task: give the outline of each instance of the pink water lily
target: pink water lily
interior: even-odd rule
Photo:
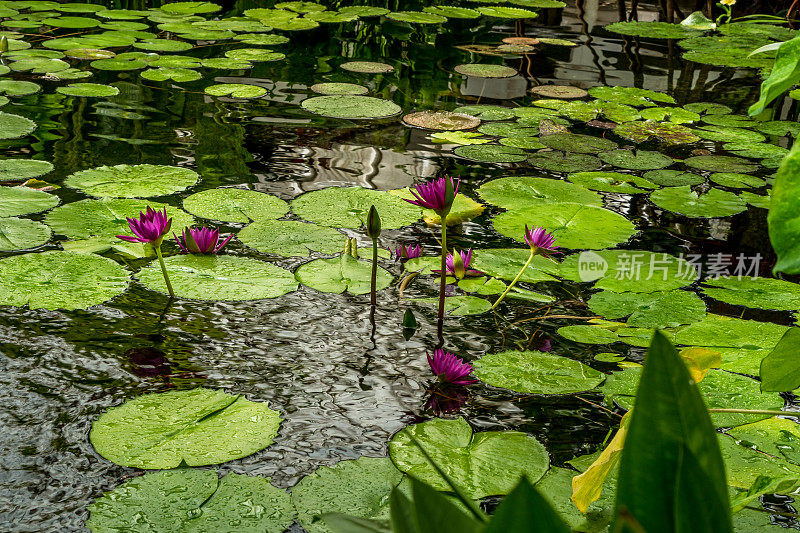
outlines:
[[[480,276],[485,274],[481,271],[470,268],[470,265],[472,257],[472,251],[471,248],[465,251],[456,251],[459,255],[460,261],[457,261],[453,253],[448,254],[446,258],[446,274],[458,278],[456,279],[461,279],[467,276]],[[441,270],[431,270],[436,273],[441,273]]]
[[[435,349],[433,357],[428,353],[426,353],[430,368],[440,381],[456,385],[468,385],[476,382],[479,380],[470,377],[473,367],[455,355],[442,349]]]
[[[449,211],[458,192],[460,180],[446,176],[443,178],[435,179],[424,183],[415,185],[411,192],[414,196],[416,200],[406,199],[406,201],[423,208],[435,210],[440,215]],[[452,194],[448,196],[448,184],[452,192]]]
[[[549,256],[551,254],[561,253],[556,250],[560,247],[555,244],[555,238],[553,234],[547,232],[545,228],[541,227],[536,227],[532,229],[529,229],[526,223],[524,241],[529,244],[534,254]]]
[[[407,259],[411,259],[421,257],[422,249],[420,245],[410,245],[402,244],[396,247],[394,253],[394,257],[396,261]]]
[[[184,229],[182,233],[182,241],[177,235],[173,234],[177,243],[184,252],[195,254],[210,254],[217,253],[232,239],[233,234],[229,235],[225,240],[219,243],[219,230],[205,227],[195,228],[190,227]]]
[[[172,222],[172,218],[167,216],[166,208],[160,211],[155,210],[148,206],[145,213],[140,212],[139,219],[127,218],[130,229],[134,236],[121,235],[117,235],[118,238],[130,242],[153,243],[160,243],[164,236],[169,232]]]

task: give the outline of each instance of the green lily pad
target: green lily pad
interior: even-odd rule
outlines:
[[[423,8],[423,12],[442,16],[447,18],[466,19],[472,19],[480,17],[480,13],[474,9],[461,7],[449,6],[429,6]]]
[[[452,131],[445,131],[431,134],[431,140],[435,143],[448,143],[464,145],[485,144],[493,141],[491,139],[482,137],[483,134],[478,132]]]
[[[532,154],[528,159],[529,163],[536,167],[554,172],[570,173],[575,172],[591,171],[599,169],[603,164],[598,157],[587,154],[575,154],[551,151],[543,151]]]
[[[327,11],[313,12],[305,16],[305,19],[309,19],[320,23],[335,24],[350,22],[358,19],[358,16],[352,13],[347,13]]]
[[[650,90],[631,87],[617,87],[601,86],[599,87],[594,87],[589,90],[590,95],[601,100],[639,107],[645,106],[646,107],[655,106],[659,103],[675,104],[674,98],[667,94]]]
[[[549,458],[544,446],[532,436],[517,431],[486,431],[473,434],[471,427],[462,417],[454,420],[437,419],[409,426],[397,433],[389,443],[390,457],[398,469],[440,490],[448,490],[449,486],[430,464],[407,435],[413,435],[438,466],[470,497],[477,499],[487,496],[507,494],[513,489],[522,475],[526,475],[531,482],[536,482],[545,474],[549,466]]]
[[[0,80],[0,93],[10,97],[19,96],[24,96],[38,93],[41,90],[41,86],[35,83],[21,80]]]
[[[490,204],[511,210],[530,208],[537,205],[550,204],[560,202],[571,202],[601,207],[602,199],[599,195],[579,185],[569,183],[559,180],[526,176],[518,176],[495,179],[480,186],[477,191],[481,198]]]
[[[341,251],[343,247],[344,235],[332,228],[296,221],[280,221],[259,219],[240,231],[237,237],[243,244],[260,252],[274,254],[286,257],[308,257],[313,250],[324,254],[333,254]]]
[[[0,218],[7,217],[31,214],[48,210],[58,205],[59,201],[58,197],[46,192],[19,186],[13,187],[0,187]]]
[[[751,128],[756,126],[760,123],[749,117],[741,115],[735,115],[727,114],[719,115],[710,114],[703,116],[702,120],[707,124],[722,126],[742,128]]]
[[[800,136],[800,124],[796,122],[779,120],[777,121],[769,121],[756,123],[755,129],[760,132],[770,136],[787,136],[796,137]]]
[[[657,169],[643,173],[643,178],[655,184],[667,187],[687,185],[693,186],[705,183],[705,179],[703,176],[689,172],[665,169]]]
[[[345,70],[353,72],[374,74],[385,73],[389,73],[395,70],[393,66],[384,63],[367,61],[352,61],[341,64],[340,67]]]
[[[683,59],[699,63],[718,66],[740,68],[769,68],[773,65],[775,52],[770,52],[752,55],[752,51],[772,42],[768,37],[761,35],[725,35],[715,34],[690,38],[680,41],[679,45],[686,50],[683,55]],[[728,25],[724,24],[721,28]]]
[[[552,232],[558,245],[565,248],[600,249],[626,242],[636,231],[632,223],[622,216],[602,208],[575,203],[565,202],[531,206],[502,213],[494,219],[493,224],[496,231],[503,235],[521,242],[524,241],[524,229],[526,224],[530,227],[542,226]]]
[[[91,67],[100,70],[117,71],[138,70],[146,67],[148,63],[139,58],[121,58],[118,56],[113,58],[95,60],[90,63]]]
[[[729,126],[708,126],[703,128],[698,128],[693,130],[695,134],[704,139],[722,142],[731,142],[758,143],[765,141],[765,137],[760,133],[742,128],[738,128]]]
[[[667,120],[672,123],[676,124],[689,123],[700,120],[700,115],[696,113],[691,112],[679,107],[654,107],[645,109],[640,112],[642,119],[654,121],[662,121]]]
[[[52,171],[54,167],[51,162],[32,159],[0,159],[0,182],[9,181],[24,181],[33,178],[37,178]]]
[[[454,112],[461,113],[477,117],[484,121],[496,121],[512,119],[516,116],[513,110],[505,107],[490,105],[470,105],[468,106],[462,106],[455,109]]]
[[[261,86],[248,84],[231,83],[229,84],[216,84],[205,88],[204,92],[210,95],[219,97],[224,96],[235,98],[247,99],[252,98],[258,98],[268,93],[267,89]]]
[[[119,89],[113,86],[90,83],[74,83],[66,86],[56,88],[56,92],[69,96],[80,97],[104,97],[115,96],[119,94]]]
[[[581,88],[568,85],[541,85],[530,89],[530,92],[539,96],[547,98],[558,98],[563,99],[582,98],[587,96],[588,92]]]
[[[559,265],[559,276],[569,280],[586,282],[597,281],[595,288],[619,292],[631,292],[644,293],[673,290],[690,285],[697,279],[698,275],[695,267],[687,260],[664,253],[635,250],[603,250],[595,252],[584,252],[567,256]]]
[[[551,467],[547,474],[535,485],[537,490],[553,507],[561,518],[574,531],[593,533],[602,533],[608,530],[608,526],[614,519],[614,504],[616,477],[616,471],[612,471],[606,479],[599,499],[590,505],[586,514],[580,512],[571,499],[573,491],[572,486],[572,480],[577,474],[575,470],[557,467]],[[569,463],[574,465],[577,461],[573,460]]]
[[[536,12],[524,9],[511,7],[499,6],[498,7],[492,6],[478,7],[477,9],[480,13],[485,16],[497,18],[512,19],[525,19],[534,18],[538,16]]]
[[[599,154],[599,158],[606,163],[620,168],[634,170],[651,170],[664,168],[669,166],[673,163],[673,159],[665,155],[658,152],[641,150],[635,151],[623,149],[619,149]]]
[[[219,479],[215,470],[181,469],[150,473],[130,480],[114,490],[106,493],[89,506],[90,516],[86,523],[90,531],[97,532],[130,529],[131,524],[137,524],[137,528],[152,532],[169,532],[184,531],[209,532],[236,527],[235,531],[282,531],[291,525],[296,515],[288,493],[272,485],[267,478],[230,473]]]
[[[746,191],[739,194],[739,197],[748,204],[758,208],[769,209],[771,204],[771,196],[768,194],[763,196],[752,193]]]
[[[88,48],[80,48],[78,49],[70,49],[65,51],[64,54],[68,57],[75,59],[87,60],[106,59],[112,58],[117,55],[113,52],[108,50]]]
[[[609,291],[603,291],[592,296],[588,303],[591,310],[607,319],[618,319],[628,316],[627,325],[631,327],[658,328],[674,327],[699,321],[707,314],[704,302],[695,293],[679,290],[644,293],[634,293],[630,292],[620,293]]]
[[[460,146],[454,149],[454,154],[460,157],[474,161],[489,163],[512,163],[525,161],[528,158],[523,149],[509,146],[489,144],[483,144],[479,145],[468,145]]]
[[[700,114],[709,115],[724,115],[732,112],[731,108],[722,104],[705,102],[696,102],[684,105],[684,109]]]
[[[82,190],[89,195],[97,197],[130,198],[141,198],[166,195],[181,191],[195,184],[200,177],[197,173],[187,168],[158,165],[142,164],[144,165],[117,165],[112,167],[104,166],[77,172],[67,177],[64,182],[65,186]]]
[[[567,339],[576,342],[591,344],[610,344],[619,340],[618,335],[614,332],[597,326],[583,325],[574,325],[558,328],[557,333]]]
[[[148,69],[141,72],[141,77],[148,80],[161,82],[162,81],[171,80],[178,83],[194,81],[201,79],[202,75],[200,73],[190,69],[180,68],[170,68],[161,67],[154,69]]]
[[[517,70],[504,65],[486,64],[464,64],[456,66],[454,69],[457,73],[467,76],[482,78],[505,78],[512,77],[517,75]]]
[[[41,223],[32,220],[13,217],[7,217],[5,218],[0,218],[0,251],[5,252],[32,249],[40,246],[46,243],[50,240],[52,233],[49,227]]]
[[[373,204],[380,215],[383,229],[395,229],[412,224],[418,221],[421,215],[419,208],[403,200],[395,194],[358,187],[332,187],[303,194],[291,202],[293,212],[300,217],[324,226],[356,229],[366,225],[368,212]]]
[[[325,513],[343,513],[349,516],[372,520],[388,521],[390,516],[389,495],[403,480],[404,476],[388,458],[359,457],[359,459],[341,461],[331,467],[323,466],[303,478],[292,490],[291,499],[298,512],[298,520],[308,533],[328,533],[332,531],[320,517]]]
[[[688,128],[672,122],[636,121],[638,122],[628,122],[617,126],[614,131],[617,135],[637,143],[643,143],[654,137],[663,140],[670,145],[686,144],[696,142],[701,138],[696,135]]]
[[[648,192],[648,190],[659,188],[657,185],[643,178],[630,174],[625,174],[617,172],[582,172],[571,174],[567,178],[569,181],[592,190],[628,194],[634,194]]]
[[[60,17],[45,18],[41,22],[46,25],[58,28],[77,29],[87,29],[99,26],[101,22],[96,19],[84,17],[60,16]]]
[[[317,259],[302,265],[295,272],[296,279],[303,284],[324,293],[342,293],[346,291],[352,294],[368,294],[371,290],[371,279],[372,263],[355,259],[347,254],[330,259]],[[389,286],[394,278],[390,273],[381,267],[377,267],[377,275],[376,290],[380,290]]]
[[[750,158],[766,159],[760,163],[765,166],[768,166],[767,158],[777,158],[777,164],[769,164],[774,168],[778,167],[781,159],[789,153],[788,149],[781,146],[765,143],[741,141],[736,142],[726,142],[723,146],[724,149],[739,156]],[[734,128],[727,128],[730,130]]]
[[[160,10],[166,13],[182,15],[190,15],[202,13],[212,13],[222,10],[221,6],[213,2],[201,1],[185,1],[181,2],[174,2],[165,4],[160,7]]]
[[[386,15],[386,18],[400,22],[423,24],[439,24],[447,22],[447,18],[444,16],[436,14],[414,11],[402,11],[398,12],[391,12]]]
[[[710,297],[734,305],[740,305],[752,308],[796,311],[800,300],[800,285],[783,280],[767,278],[743,276],[741,277],[722,277],[704,282],[708,286],[703,288],[703,292]]]
[[[316,93],[326,95],[363,95],[368,93],[370,91],[365,87],[360,85],[349,83],[319,83],[311,86],[310,90]]]
[[[184,41],[180,41],[171,39],[150,39],[133,43],[133,48],[144,50],[158,52],[181,52],[189,50],[193,48],[193,45]]]
[[[419,111],[415,113],[410,113],[403,117],[403,124],[410,127],[441,131],[450,130],[468,130],[474,128],[481,123],[481,119],[462,113],[454,113],[451,111]]]
[[[129,275],[124,268],[112,260],[98,256],[60,251],[45,252],[17,255],[0,260],[0,295],[3,305],[18,306],[27,306],[32,309],[63,309],[70,310],[87,308],[107,301],[121,294],[128,287]]]
[[[177,467],[183,463],[189,466],[198,466],[221,463],[248,456],[272,444],[281,420],[279,413],[269,408],[266,402],[251,402],[241,395],[203,388],[147,394],[131,399],[120,405],[109,409],[93,423],[89,437],[94,449],[103,457],[119,465],[148,469],[167,469]]]
[[[514,279],[528,260],[530,253],[529,248],[494,248],[474,250],[471,266],[472,267],[494,277],[501,278],[509,281]],[[530,265],[523,273],[519,279],[520,282],[535,283],[545,281],[555,281],[553,275],[558,272],[557,264],[542,256],[536,255]]]
[[[724,347],[740,349],[750,349],[771,348],[775,347],[789,327],[776,324],[708,314],[702,321],[682,328],[675,335],[675,342],[679,344],[712,347]]]
[[[57,80],[67,80],[82,79],[90,77],[94,74],[90,71],[82,71],[78,69],[74,68],[70,68],[54,73],[46,73],[46,76],[50,79]]]
[[[710,189],[706,194],[698,194],[688,186],[663,188],[651,194],[650,198],[652,202],[663,209],[695,218],[711,218],[732,216],[746,210],[746,203],[735,194],[717,189]]]
[[[288,203],[274,196],[260,192],[236,188],[221,188],[202,191],[191,195],[185,199],[183,203],[184,209],[198,217],[226,222],[245,223],[255,220],[279,219],[289,211]]]
[[[497,123],[485,124],[479,127],[478,131],[486,135],[507,137],[512,136],[537,136],[539,133],[538,129],[533,127],[523,127],[516,123],[501,122]]]
[[[291,40],[287,37],[282,35],[250,33],[251,34],[242,34],[237,36],[236,39],[244,44],[256,46],[272,46],[284,44]]]
[[[541,143],[554,150],[566,152],[595,154],[616,149],[618,145],[614,142],[603,138],[569,133],[541,136]]]
[[[37,74],[43,74],[52,72],[56,72],[69,68],[69,64],[61,59],[55,59],[36,57],[26,59],[22,59],[14,62],[9,65],[12,71],[23,72],[28,71]]]
[[[539,351],[509,351],[485,355],[474,363],[474,375],[487,384],[529,394],[568,394],[591,390],[602,382],[605,377],[602,373],[574,360]]]
[[[96,12],[97,16],[118,20],[134,20],[146,17],[150,13],[143,10],[119,9],[107,9]]]
[[[444,312],[446,316],[464,316],[481,314],[487,312],[491,309],[491,303],[485,299],[474,296],[466,295],[458,295],[456,296],[448,296],[445,300]],[[434,309],[438,307],[439,298],[415,298],[410,301],[424,305]]]
[[[402,110],[398,105],[391,101],[372,97],[348,95],[337,95],[333,96],[319,96],[306,99],[301,103],[301,107],[312,113],[328,117],[350,119],[371,119],[388,118],[398,115]]]
[[[233,60],[229,58],[221,57],[223,58],[218,58],[202,59],[202,67],[231,70],[244,70],[252,68],[253,64],[249,62],[240,60]]]
[[[745,174],[733,173],[714,173],[709,176],[710,180],[720,185],[731,188],[758,188],[765,185],[766,181],[759,177]]]
[[[203,64],[201,59],[195,57],[182,55],[160,56],[156,54],[145,54],[141,57],[147,62],[149,67],[178,68],[184,68],[189,69],[200,68]]]
[[[33,121],[21,116],[4,112],[0,112],[0,140],[21,138],[31,133],[36,130],[37,124]]]
[[[285,54],[266,49],[245,48],[241,49],[230,50],[225,52],[225,56],[231,59],[242,61],[261,62],[268,62],[281,60],[285,58]]]
[[[379,7],[365,6],[349,6],[345,7],[340,7],[339,12],[347,13],[351,13],[356,15],[360,17],[367,17],[382,16],[388,14],[390,10],[383,8]]]
[[[464,292],[473,293],[483,296],[492,295],[499,295],[506,289],[507,285],[497,278],[473,277],[465,278],[458,281],[458,288],[464,291]]]
[[[291,273],[277,266],[251,258],[223,255],[189,255],[170,256],[164,260],[176,297],[213,301],[239,301],[275,298],[296,290],[298,285]],[[151,289],[166,293],[167,289],[158,262],[153,262],[139,272],[137,276],[143,285]]]
[[[606,30],[623,35],[629,35],[635,37],[645,37],[651,39],[681,39],[702,34],[702,31],[694,29],[678,24],[673,24],[666,22],[647,22],[633,21],[631,22],[616,22],[605,27]]]
[[[498,141],[501,145],[528,150],[538,150],[546,147],[542,142],[541,144],[539,137],[514,136],[498,139]]]

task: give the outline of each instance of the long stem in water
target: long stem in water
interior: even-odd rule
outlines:
[[[499,304],[504,298],[507,294],[514,286],[522,275],[527,269],[529,267],[532,260],[535,255],[534,249],[531,249],[530,256],[525,264],[513,280],[492,306],[492,309],[496,308]]]
[[[437,332],[440,343],[443,343],[443,323],[445,298],[446,276],[446,259],[447,255],[446,232],[447,227],[446,222],[447,214],[443,214],[439,217],[441,218],[442,233],[441,246],[441,264],[440,287],[438,310],[438,315]]]
[[[175,295],[167,272],[166,266],[164,262],[162,253],[161,248],[161,243],[154,246],[160,265],[162,272],[170,297],[174,299]]]
[[[378,252],[377,239],[373,239],[372,269],[371,274],[371,304],[373,307],[373,309],[376,304],[376,289],[377,267]]]

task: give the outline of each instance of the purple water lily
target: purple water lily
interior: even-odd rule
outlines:
[[[217,253],[232,239],[233,234],[229,235],[225,240],[218,244],[219,240],[219,230],[205,227],[196,228],[188,227],[183,230],[182,235],[183,243],[177,235],[173,234],[177,243],[184,252],[195,254],[212,254]]]
[[[396,261],[421,257],[422,249],[420,245],[410,245],[402,244],[396,247],[394,253],[394,257]]]
[[[446,274],[458,278],[456,279],[461,279],[467,276],[480,276],[485,274],[481,271],[470,268],[470,265],[472,257],[472,251],[471,248],[465,251],[457,251],[459,260],[455,257],[453,253],[448,254],[446,258]],[[441,270],[431,270],[436,273],[441,273]]]
[[[433,357],[428,353],[426,353],[429,364],[432,371],[440,381],[456,385],[468,385],[476,382],[479,380],[470,377],[473,367],[455,355],[442,349],[435,349]]]
[[[118,238],[130,242],[153,243],[160,243],[164,236],[169,232],[172,222],[172,218],[167,216],[166,207],[161,211],[155,210],[148,206],[145,213],[140,212],[139,219],[127,218],[131,232],[136,236],[117,235]]]
[[[441,215],[449,211],[458,192],[460,180],[447,176],[443,178],[435,179],[424,183],[415,185],[411,192],[414,196],[415,200],[406,199],[406,201],[415,205],[428,209],[432,209]],[[452,190],[452,196],[447,194],[448,184]]]
[[[549,257],[550,254],[561,253],[556,250],[560,247],[555,244],[555,238],[553,234],[547,232],[545,228],[541,227],[536,227],[531,230],[526,224],[524,240],[529,244],[534,254],[543,255]]]

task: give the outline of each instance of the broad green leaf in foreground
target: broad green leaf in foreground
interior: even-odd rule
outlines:
[[[531,484],[528,479],[523,477],[517,486],[501,503],[496,510],[489,524],[485,529],[486,533],[504,533],[508,532],[529,533],[569,533],[571,530],[549,503],[546,496],[539,493]]]
[[[759,100],[748,109],[749,116],[757,116],[774,100],[797,83],[800,79],[800,36],[783,43],[778,49],[774,64],[768,78],[762,82]]]
[[[111,408],[93,423],[89,439],[99,454],[112,462],[125,466],[148,469],[162,469],[175,468],[183,462],[190,466],[217,464],[248,456],[270,445],[277,433],[281,417],[264,402],[252,402],[241,396],[204,388],[197,388],[189,390],[147,394],[127,401],[119,406]]]
[[[784,159],[778,171],[772,190],[772,199],[768,216],[769,235],[772,246],[778,256],[778,260],[774,268],[775,272],[784,272],[788,274],[800,274],[800,211],[797,207],[798,198],[800,198],[800,143],[796,143],[789,155]]]
[[[787,392],[792,391],[800,387],[800,328],[794,327],[788,329],[776,346],[763,360],[760,367],[761,387],[763,391]]]

